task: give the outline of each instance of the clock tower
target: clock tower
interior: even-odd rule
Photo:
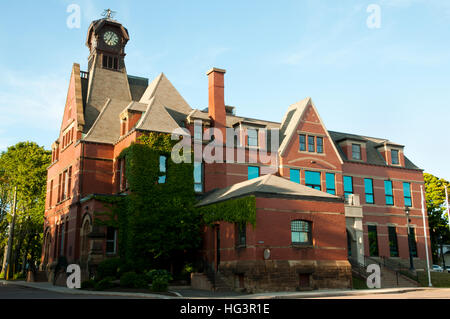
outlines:
[[[88,67],[88,83],[85,113],[86,123],[84,133],[87,133],[108,101],[122,101],[124,102],[132,100],[125,64],[125,47],[130,38],[127,29],[119,22],[111,18],[109,9],[109,14],[104,18],[92,22],[89,27],[87,34],[86,46],[89,48]]]
[[[129,39],[129,35],[127,29],[118,22],[109,18],[104,18],[92,22],[88,30],[86,45],[90,49],[89,62],[89,70],[97,57],[98,57],[102,64],[102,67],[118,71],[123,71],[124,67],[125,46]]]

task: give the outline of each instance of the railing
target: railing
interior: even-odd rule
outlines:
[[[80,71],[80,77],[83,79],[88,79],[89,73],[90,72]]]
[[[366,266],[360,263],[356,260],[351,258],[349,258],[349,261],[352,267],[352,271],[362,278],[367,279],[368,275],[368,274],[366,271]]]
[[[375,263],[388,269],[396,273],[397,279],[397,286],[398,284],[398,280],[399,276],[404,276],[416,282],[419,282],[418,275],[417,273],[412,271],[407,267],[401,263],[400,263],[389,258],[383,256],[379,257],[376,259],[372,257],[366,256],[364,256],[365,264],[365,266]]]

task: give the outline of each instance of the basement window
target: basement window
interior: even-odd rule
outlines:
[[[302,220],[295,220],[291,221],[291,240],[293,244],[312,244],[311,227],[311,222]]]

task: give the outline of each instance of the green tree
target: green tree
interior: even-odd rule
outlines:
[[[33,142],[21,142],[8,148],[6,152],[2,152],[0,156],[0,251],[4,251],[9,233],[6,229],[11,220],[12,201],[13,189],[17,187],[16,223],[15,223],[12,252],[12,260],[11,265],[14,265],[14,269],[19,269],[23,270],[26,263],[30,264],[38,261],[40,257],[45,205],[46,184],[47,168],[50,163],[51,153]]]
[[[440,178],[428,173],[424,173],[427,208],[431,242],[431,247],[433,254],[433,261],[435,262],[439,260],[440,256],[438,256],[438,245],[440,245],[440,237],[444,243],[450,243],[450,233],[445,203],[445,184],[450,192],[450,183],[444,179]]]

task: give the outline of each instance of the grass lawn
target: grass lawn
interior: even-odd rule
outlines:
[[[430,272],[431,276],[431,280],[433,287],[443,287],[450,288],[450,273],[446,272]],[[424,287],[428,287],[428,276],[427,271],[422,271],[418,272],[418,277],[420,284]]]

